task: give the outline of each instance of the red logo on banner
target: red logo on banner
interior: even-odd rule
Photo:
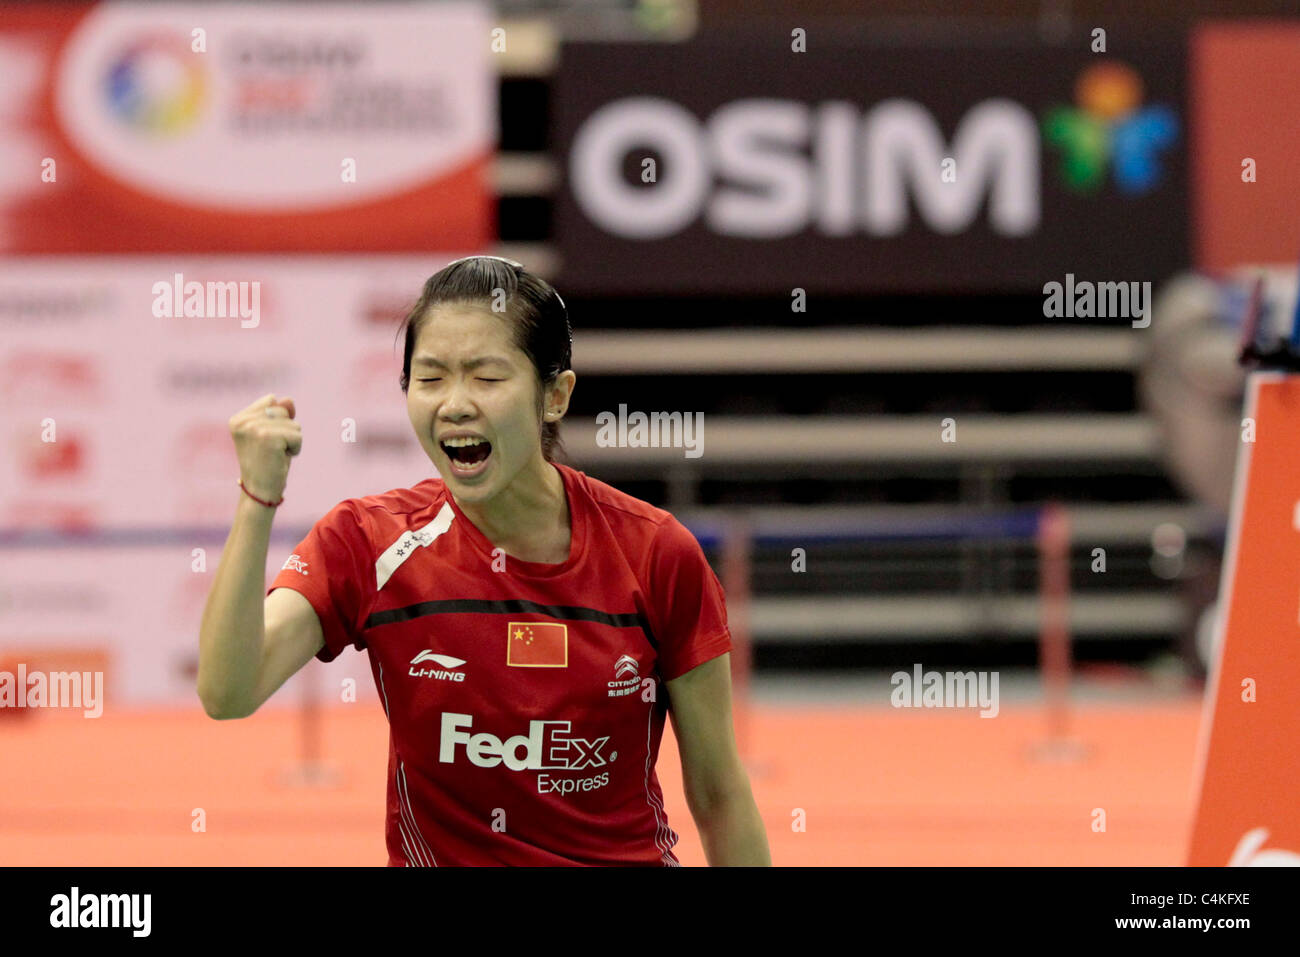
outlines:
[[[71,476],[83,471],[86,459],[83,439],[76,435],[70,435],[65,431],[64,435],[53,442],[45,442],[33,439],[29,442],[24,464],[28,477],[40,479]]]
[[[48,402],[57,399],[85,399],[100,394],[99,366],[86,356],[44,351],[18,351],[10,354],[4,365],[4,371],[0,378],[0,389],[7,400],[22,400],[27,403]]]

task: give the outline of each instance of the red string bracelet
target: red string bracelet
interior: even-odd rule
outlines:
[[[268,502],[256,497],[245,487],[242,478],[238,480],[238,484],[242,491],[252,499],[262,505],[274,508],[283,503],[284,499],[283,497],[277,502]]]

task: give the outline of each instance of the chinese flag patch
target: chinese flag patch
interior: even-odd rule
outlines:
[[[507,651],[507,664],[511,666],[528,667],[567,667],[567,625],[560,623],[523,622],[510,622],[508,626]]]

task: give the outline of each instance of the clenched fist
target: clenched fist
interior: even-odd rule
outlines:
[[[292,457],[300,452],[302,441],[302,426],[294,420],[295,407],[291,397],[277,398],[273,393],[260,398],[230,418],[229,425],[235,445],[243,484],[252,495],[273,502],[282,498]]]

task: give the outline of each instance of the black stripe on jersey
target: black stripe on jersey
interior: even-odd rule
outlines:
[[[551,606],[525,600],[493,600],[453,599],[423,602],[405,607],[376,612],[370,615],[366,622],[366,629],[436,614],[468,613],[485,614],[534,613],[561,620],[588,621],[619,627],[637,627],[641,629],[652,646],[657,649],[658,644],[645,617],[639,614],[615,614],[579,606]]]

